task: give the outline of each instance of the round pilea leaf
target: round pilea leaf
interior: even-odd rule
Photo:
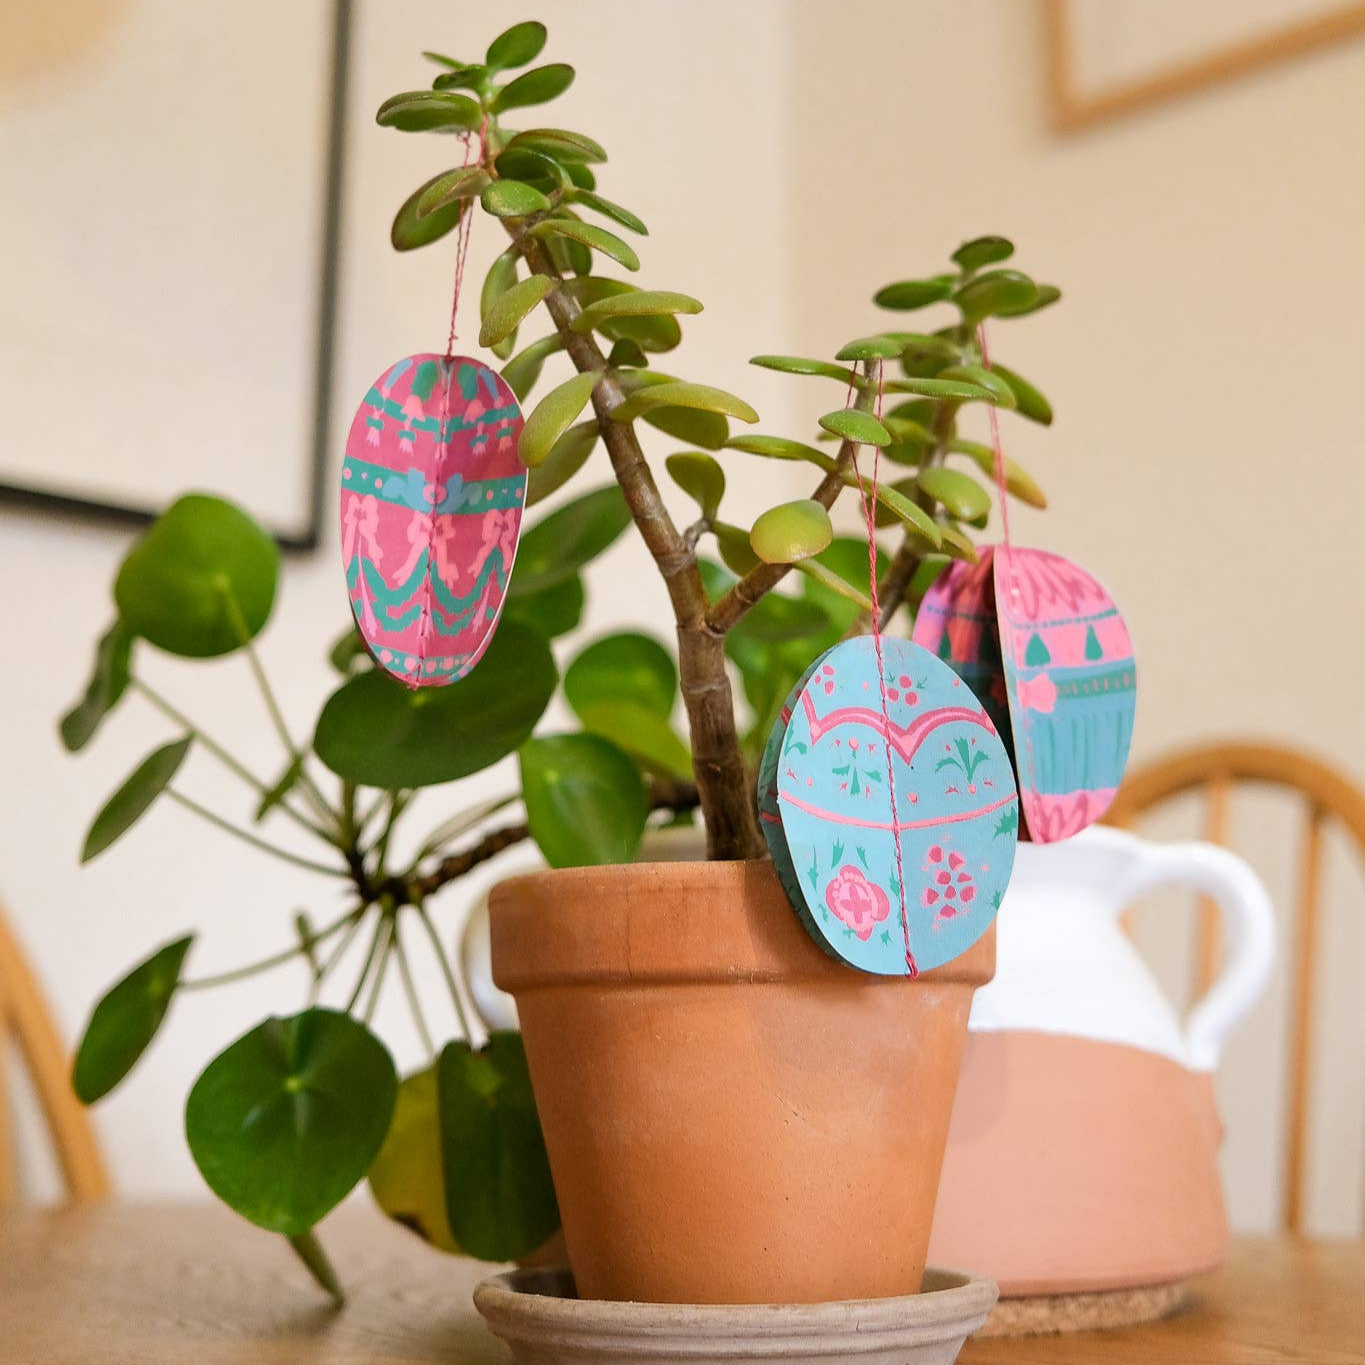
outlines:
[[[192,934],[166,945],[132,970],[100,999],[93,1011],[80,1042],[73,1069],[73,1089],[84,1104],[92,1104],[114,1089],[133,1068],[160,1029],[178,982],[180,969],[194,938]]]
[[[204,494],[189,494],[175,501],[133,546],[120,566],[113,595],[127,630],[174,655],[201,658],[220,656],[236,650],[264,629],[275,599],[279,554],[274,541],[245,511],[222,499]]]
[[[314,1007],[289,1018],[269,1018],[222,1051],[199,1076],[186,1102],[185,1126],[189,1149],[204,1179],[216,1195],[246,1219],[264,1228],[294,1237],[306,1232],[344,1198],[370,1168],[387,1134],[396,1100],[397,1078],[389,1052],[363,1024],[340,1012]]]
[[[768,740],[759,773],[760,818],[782,884],[808,931],[829,953],[870,974],[905,975],[942,965],[966,951],[992,923],[1010,877],[1017,838],[1018,801],[1007,752],[983,706],[951,668],[924,649],[898,637],[882,637],[880,669],[874,639],[862,636],[839,643],[820,657],[790,695]]]
[[[354,676],[329,697],[318,720],[313,747],[324,764],[346,780],[390,790],[440,784],[476,773],[516,750],[528,738],[556,689],[557,671],[545,635],[521,620],[508,618],[498,632],[480,667],[454,688],[413,691],[399,687],[378,668]]]
[[[469,675],[489,647],[504,603],[516,554],[526,493],[526,474],[516,455],[523,421],[514,393],[499,375],[473,358],[418,354],[398,361],[372,384],[351,425],[340,481],[341,548],[349,599],[363,638],[381,668],[413,687],[447,684]]]
[[[996,723],[1010,739],[1025,824],[1031,841],[1043,843],[1067,838],[1100,819],[1112,800],[1126,765],[1136,708],[1136,666],[1129,631],[1108,593],[1088,572],[1059,556],[1033,549],[999,546],[983,548],[977,565],[956,563],[928,589],[915,621],[914,639],[941,657],[990,700]]]

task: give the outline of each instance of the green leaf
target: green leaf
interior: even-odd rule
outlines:
[[[113,986],[97,1003],[84,1030],[73,1068],[73,1089],[81,1101],[89,1106],[108,1094],[127,1076],[153,1040],[165,1016],[178,983],[181,966],[195,936],[188,935],[162,947]]]
[[[757,567],[760,561],[750,545],[748,532],[738,527],[715,521],[712,528],[721,557],[726,567],[736,574],[745,574]]]
[[[589,457],[597,442],[599,430],[595,417],[568,428],[557,440],[544,460],[529,473],[525,507],[534,506],[560,488],[579,470]]]
[[[748,435],[730,438],[725,444],[729,448],[767,458],[802,461],[816,465],[827,472],[833,469],[836,463],[832,457],[812,446],[787,438],[765,435]]]
[[[358,629],[354,625],[343,631],[328,653],[329,662],[336,671],[344,676],[350,676],[355,670],[356,662],[368,663],[370,659],[368,649]]]
[[[593,139],[583,134],[567,130],[548,128],[537,128],[518,133],[507,143],[507,149],[527,149],[543,153],[566,165],[575,184],[591,191],[592,184],[582,185],[576,172],[582,169],[578,163],[586,162],[601,163],[608,159],[603,147]]]
[[[562,582],[598,556],[620,536],[632,519],[619,486],[613,483],[568,502],[540,520],[523,535],[514,574],[509,586],[509,601],[525,597]]]
[[[595,733],[549,735],[529,740],[520,750],[521,780],[529,827],[540,851],[551,867],[623,863],[633,860],[645,826],[650,804],[637,766],[617,745]]]
[[[736,396],[718,388],[697,384],[673,381],[666,381],[637,389],[610,413],[612,419],[619,422],[627,421],[655,409],[671,407],[693,409],[734,417],[747,422],[757,422],[758,414],[751,406]]]
[[[943,505],[952,516],[964,520],[970,520],[989,510],[989,495],[975,480],[957,470],[940,467],[932,467],[922,471],[917,480],[919,487],[927,494]]]
[[[440,1250],[457,1255],[461,1249],[450,1229],[447,1211],[438,1102],[437,1068],[434,1064],[399,1081],[393,1114],[385,1140],[367,1174],[372,1196],[385,1214]]]
[[[303,773],[304,756],[300,753],[295,755],[287,764],[281,775],[269,790],[262,795],[254,814],[254,821],[258,823],[265,819],[268,814],[282,803],[291,790],[297,785]]]
[[[830,617],[818,603],[804,597],[791,597],[778,592],[771,592],[762,597],[750,610],[731,634],[739,633],[761,642],[774,644],[811,637],[827,631]]]
[[[499,300],[517,283],[517,264],[519,257],[514,247],[510,248],[495,259],[485,277],[480,294],[480,309],[481,325],[486,326],[489,318]],[[496,356],[505,360],[515,346],[516,328],[521,319],[519,317],[506,334],[491,342],[483,341],[481,332],[481,344],[490,346]]]
[[[509,109],[547,103],[566,91],[572,83],[575,75],[573,67],[563,63],[554,63],[533,69],[516,78],[496,93],[490,104],[491,111],[500,113]]]
[[[1000,236],[983,236],[963,243],[952,255],[951,259],[967,272],[974,272],[987,265],[995,264],[1012,256],[1015,248],[1009,240]]]
[[[884,335],[874,335],[849,342],[836,353],[835,359],[842,361],[870,361],[880,359],[898,358],[904,349],[896,340]]]
[[[722,448],[729,435],[728,420],[722,415],[698,409],[666,407],[644,412],[643,419],[646,423],[680,441],[709,450]]]
[[[632,340],[646,352],[655,353],[671,350],[681,342],[682,332],[677,318],[670,314],[623,316],[603,320],[598,328],[602,335],[613,341],[623,339]],[[567,280],[563,289],[585,308],[600,299],[632,291],[635,287],[628,283],[599,276]]]
[[[424,196],[444,177],[444,173],[424,183],[406,199],[396,214],[391,227],[390,241],[396,251],[406,251],[419,248],[442,238],[457,226],[466,203],[458,198],[425,214],[419,214],[419,207]]]
[[[483,189],[480,200],[485,211],[493,215],[503,217],[519,217],[548,210],[551,206],[550,201],[541,191],[528,184],[514,180],[500,179],[492,182]]]
[[[59,732],[63,745],[70,752],[78,752],[92,739],[102,721],[115,707],[122,697],[130,680],[130,662],[134,637],[121,620],[116,620],[100,638],[96,650],[93,669],[82,698],[60,719]]]
[[[492,347],[514,333],[524,318],[555,288],[555,279],[542,275],[532,275],[511,285],[492,302],[482,323],[479,337],[480,345]]]
[[[253,639],[264,628],[273,607],[279,556],[275,543],[246,513],[224,500],[199,493],[180,497],[134,544],[119,569],[113,595],[127,629],[172,654],[200,658],[228,654],[244,644],[240,627]]]
[[[949,525],[940,527],[943,548],[954,558],[962,559],[972,563],[978,562],[979,557],[971,540],[956,527]]]
[[[726,482],[723,468],[713,456],[700,452],[680,452],[667,457],[665,464],[669,475],[678,486],[698,503],[704,517],[711,518],[716,515],[725,490]]]
[[[1023,376],[1001,365],[993,363],[992,368],[997,376],[1008,384],[1014,395],[1018,412],[1026,418],[1043,425],[1050,425],[1053,420],[1053,410],[1047,398]]]
[[[696,314],[703,311],[703,306],[698,300],[682,294],[664,291],[631,290],[602,298],[584,308],[572,325],[572,330],[581,334],[586,334],[597,328],[603,320],[625,317],[652,316],[667,314]]]
[[[585,602],[585,590],[581,577],[576,574],[551,586],[529,595],[509,601],[505,609],[505,618],[520,620],[536,630],[548,640],[556,639],[571,632],[580,625]]]
[[[973,324],[988,316],[1006,314],[1018,310],[1026,310],[1037,300],[1038,288],[1028,276],[1014,270],[1000,269],[975,276],[956,291],[954,298],[968,323]]]
[[[486,65],[460,63],[433,53],[426,52],[424,56],[450,68],[433,79],[432,86],[434,90],[464,89],[479,92],[488,80],[489,73]]]
[[[624,369],[643,368],[648,366],[648,356],[635,341],[623,337],[613,344],[607,358],[608,369]]]
[[[892,437],[880,421],[873,414],[854,409],[841,409],[826,414],[819,418],[819,426],[842,439],[869,446],[883,446],[891,443]]]
[[[185,1130],[191,1154],[207,1184],[220,1199],[252,1223],[294,1238],[307,1231],[348,1194],[371,1166],[385,1138],[395,1105],[397,1080],[392,1060],[381,1042],[361,1023],[338,1011],[314,1007],[288,1018],[269,1018],[234,1042],[210,1062],[193,1086],[186,1105]]]
[[[537,57],[545,45],[547,34],[545,25],[536,21],[524,21],[510,27],[493,40],[487,49],[486,64],[493,71],[524,66]]]
[[[573,188],[566,170],[557,161],[543,153],[527,148],[509,148],[498,155],[495,164],[498,176],[505,179],[524,182],[543,193],[550,194],[560,190]]]
[[[531,231],[531,235],[542,240],[551,237],[563,237],[580,243],[609,257],[630,270],[638,270],[640,264],[638,256],[632,247],[622,239],[600,227],[573,219],[552,218],[541,220]]]
[[[852,604],[855,609],[852,619],[856,619],[857,612],[872,612],[872,598],[820,563],[817,558],[812,557],[792,564],[795,569],[822,588]]]
[[[98,812],[85,838],[80,861],[86,863],[104,851],[136,823],[173,779],[192,743],[192,736],[187,736],[160,747],[147,756]]]
[[[459,71],[469,69],[469,64],[441,53],[430,50],[423,50],[421,54],[424,58],[434,63],[445,67],[452,71]]]
[[[1054,285],[1037,285],[1034,299],[1025,303],[1021,303],[998,310],[1000,317],[1019,317],[1036,312],[1058,301],[1061,297],[1061,291]]]
[[[493,1032],[482,1052],[474,1053],[462,1040],[446,1044],[438,1063],[438,1100],[448,1223],[461,1248],[469,1254],[495,1263],[524,1257],[544,1243],[559,1227],[559,1213],[521,1036],[510,1032]]]
[[[576,190],[572,196],[573,201],[597,212],[629,230],[641,235],[648,235],[648,229],[644,222],[630,210],[589,190]],[[697,309],[692,311],[700,311],[700,304]]]
[[[886,483],[879,483],[876,495],[877,503],[893,516],[919,533],[937,549],[941,544],[941,529],[932,517],[895,487]]]
[[[672,656],[666,647],[653,637],[635,632],[623,632],[602,637],[588,644],[576,657],[565,672],[563,684],[565,698],[581,719],[585,712],[600,704],[633,700],[650,713],[665,718],[671,716],[678,694],[678,672]]]
[[[975,363],[945,368],[938,373],[937,382],[960,382],[974,385],[986,391],[992,404],[1008,410],[1016,407],[1016,399],[1013,390],[1005,380],[991,370]]]
[[[751,358],[749,363],[756,366],[786,373],[830,378],[844,384],[852,384],[856,373],[851,369],[822,360],[782,355],[760,355]]]
[[[816,554],[828,546],[834,535],[828,511],[822,504],[812,499],[800,499],[776,506],[762,513],[751,528],[750,543],[753,550],[764,562],[775,564],[793,563]]]
[[[377,124],[408,132],[453,129],[473,131],[479,128],[483,116],[478,102],[468,96],[448,91],[424,90],[404,93],[391,97],[381,105],[376,115]]]
[[[549,356],[563,349],[563,342],[557,334],[542,338],[528,345],[515,355],[503,366],[502,375],[520,402],[524,402],[538,380],[545,361]]]
[[[455,169],[435,178],[418,196],[415,212],[418,219],[426,218],[435,211],[455,202],[471,198],[480,193],[490,182],[487,172],[478,166],[468,166]]]
[[[884,387],[887,392],[898,393],[912,393],[935,399],[960,402],[972,401],[993,402],[993,393],[979,385],[958,380],[942,379],[934,377],[912,377],[886,381]]]
[[[584,409],[597,385],[603,378],[602,372],[593,370],[576,374],[547,393],[525,421],[518,445],[518,456],[523,465],[533,469],[546,459],[554,445]]]
[[[589,166],[577,161],[561,160],[572,182],[577,188],[592,190],[596,188],[596,177]]]
[[[466,678],[444,687],[409,689],[380,669],[362,673],[343,684],[325,703],[317,724],[313,745],[321,761],[340,777],[356,783],[391,790],[437,785],[479,772],[518,748],[529,736],[556,688],[557,672],[546,639],[530,626],[509,617],[501,622],[484,657]]]
[[[904,281],[886,286],[877,292],[873,300],[878,306],[889,309],[905,311],[914,310],[951,297],[954,284],[954,276],[942,275],[930,279]]]
[[[808,577],[802,584],[802,597],[822,607],[829,618],[836,640],[848,630],[861,612],[870,609],[869,586],[869,552],[865,538],[845,536],[835,538],[828,547],[817,556],[796,566]],[[879,580],[889,562],[884,552],[878,550],[877,559]],[[811,570],[818,570],[823,577],[812,581]]]
[[[1009,493],[1028,505],[1040,508],[1047,508],[1046,496],[1031,474],[1022,466],[1010,457],[1004,457],[1006,488]],[[956,438],[947,442],[947,449],[951,452],[964,454],[973,460],[984,473],[993,480],[995,476],[994,452],[992,447],[976,442]]]

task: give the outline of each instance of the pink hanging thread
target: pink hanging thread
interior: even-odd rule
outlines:
[[[457,337],[457,313],[460,296],[473,216],[472,205],[467,199],[462,206],[457,232],[456,266],[447,344],[445,356],[448,362],[453,358],[455,341]],[[462,135],[464,147],[462,170],[470,167],[472,149],[471,134],[466,133]],[[487,118],[485,114],[479,133],[479,157],[481,161],[486,149]]]
[[[1009,514],[1004,459],[997,409],[995,403],[987,404],[992,438],[993,456],[993,474],[997,489],[1003,541],[1006,548],[1010,546]],[[988,371],[991,367],[984,323],[978,325],[977,337],[983,365]]]
[[[857,460],[857,444],[853,448],[853,465],[864,513],[868,540],[870,597],[872,606],[872,634],[877,665],[881,709],[885,727],[888,787],[902,930],[907,974],[912,979],[918,976],[918,969],[911,947],[906,898],[901,835],[896,801],[893,746],[890,742],[891,725],[882,646],[881,613],[878,592],[876,529],[876,497],[879,481],[880,447],[874,447],[874,460],[870,486],[865,485]],[[883,403],[883,362],[877,362],[877,392],[876,415],[880,421]],[[850,381],[849,396],[853,393]]]

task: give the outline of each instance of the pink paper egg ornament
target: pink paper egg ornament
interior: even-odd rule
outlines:
[[[982,549],[978,564],[955,563],[928,591],[917,614],[912,638],[950,665],[980,695],[1013,756],[1024,826],[1030,840],[1042,843],[1063,840],[1100,819],[1113,799],[1126,765],[1136,708],[1136,666],[1129,632],[1111,597],[1093,576],[1069,560],[1045,551],[1001,545]]]
[[[425,353],[404,358],[389,368],[370,388],[350,427],[340,481],[341,549],[349,598],[361,635],[380,667],[414,687],[447,684],[466,676],[486,651],[502,610],[515,557],[525,502],[527,475],[516,454],[523,419],[514,394],[498,374],[473,358]]]

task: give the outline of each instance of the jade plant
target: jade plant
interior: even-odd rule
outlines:
[[[830,407],[812,441],[735,431],[758,416],[740,396],[657,367],[682,341],[681,317],[702,312],[694,297],[632,283],[645,223],[596,188],[606,151],[592,138],[522,113],[564,94],[575,74],[567,64],[533,65],[547,40],[544,25],[526,21],[499,35],[478,63],[427,52],[438,71],[429,88],[397,94],[378,109],[381,127],[433,134],[438,171],[398,208],[391,241],[400,252],[433,245],[479,214],[507,240],[482,286],[480,340],[528,411],[519,453],[529,472],[527,507],[565,493],[525,530],[498,633],[473,674],[453,686],[411,691],[376,667],[349,625],[329,651],[339,679],[307,739],[290,730],[255,648],[276,601],[277,547],[244,511],[205,493],[181,497],[132,545],[114,580],[115,619],[99,642],[86,693],[60,722],[66,748],[79,751],[128,695],[159,711],[170,735],[101,807],[84,841],[83,860],[100,855],[158,800],[170,800],[228,835],[317,873],[324,913],[283,916],[278,953],[206,975],[187,971],[193,934],[160,947],[96,1004],[74,1062],[74,1089],[89,1104],[112,1091],[152,1041],[175,997],[277,969],[303,969],[285,995],[295,1013],[263,1020],[208,1063],[188,1097],[184,1124],[191,1153],[211,1190],[249,1220],[286,1236],[323,1286],[340,1294],[314,1225],[365,1177],[382,1206],[438,1247],[498,1260],[526,1255],[555,1233],[559,1219],[519,1035],[485,1029],[439,914],[452,883],[526,839],[554,866],[632,860],[648,825],[700,818],[711,859],[766,857],[752,797],[757,756],[789,687],[819,650],[872,624],[867,542],[834,534],[828,510],[858,479],[859,448],[879,448],[883,478],[876,492],[880,626],[899,630],[936,574],[954,558],[975,559],[973,537],[989,516],[992,450],[958,430],[963,413],[984,404],[1050,423],[1047,399],[1017,372],[982,359],[980,325],[1037,312],[1059,296],[1005,263],[1014,247],[998,235],[967,240],[940,274],[888,284],[873,296],[881,309],[928,316],[922,331],[878,330],[812,358],[764,353],[752,363],[830,387]],[[192,660],[240,658],[260,693],[281,750],[279,771],[256,772],[145,678],[140,662],[148,648]],[[585,608],[584,570],[632,526],[665,584],[676,640],[630,631],[570,644]],[[812,465],[810,495],[743,519],[725,509],[727,462],[753,458]],[[254,824],[236,821],[190,796],[179,769],[193,746],[234,774],[255,803]],[[382,992],[396,976],[429,1058],[403,1080],[371,1023]],[[439,785],[451,811],[401,859],[392,853],[416,791]],[[413,981],[411,953],[439,962],[458,1036],[447,1040]],[[503,795],[471,804],[456,784],[516,755]],[[681,525],[661,498],[655,458],[670,437],[662,469],[696,507]],[[567,733],[536,733],[557,690],[578,723]],[[1007,463],[1009,493],[1038,507],[1045,499],[1027,471]],[[544,366],[566,362],[565,376],[538,396]],[[314,851],[279,842],[286,825]]]

